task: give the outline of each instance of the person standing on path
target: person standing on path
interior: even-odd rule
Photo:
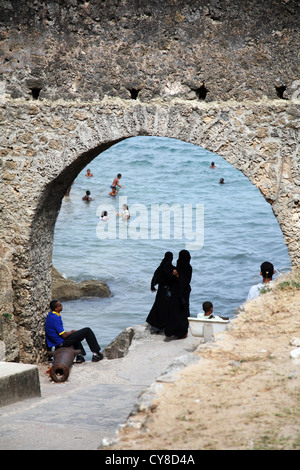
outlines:
[[[190,315],[189,304],[189,300],[191,289],[190,284],[192,277],[192,267],[190,263],[191,256],[188,250],[181,250],[177,262],[174,272],[175,282],[173,282],[171,290],[171,299],[169,316],[167,324],[165,328],[165,335],[168,337],[174,336],[178,339],[186,338],[188,334],[188,318]]]
[[[151,282],[151,291],[156,293],[156,297],[153,305],[147,317],[146,321],[152,328],[152,332],[156,332],[158,333],[166,327],[170,307],[171,295],[171,284],[174,279],[173,270],[176,268],[172,265],[173,255],[171,252],[166,252],[164,257],[160,264],[154,273]],[[158,285],[158,290],[156,291],[155,285]]]

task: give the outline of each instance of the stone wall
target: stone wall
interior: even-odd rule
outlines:
[[[294,92],[293,83],[299,79],[299,52],[300,46],[299,28],[300,6],[298,0],[249,0],[245,2],[238,0],[163,0],[59,0],[37,1],[31,0],[0,0],[0,49],[3,60],[0,70],[5,76],[2,86],[14,98],[24,97],[34,99],[79,99],[88,100],[101,99],[105,96],[135,99],[137,95],[140,100],[146,102],[158,98],[168,100],[173,97],[211,101],[237,100],[285,97],[290,98]]]
[[[300,265],[299,176],[299,107],[300,81],[298,65],[299,38],[298,31],[299,6],[297,1],[248,2],[207,0],[202,2],[188,1],[145,2],[129,0],[83,1],[79,0],[51,1],[30,1],[0,0],[0,48],[2,60],[0,67],[0,211],[1,215],[0,238],[0,340],[4,341],[8,360],[34,362],[43,358],[44,320],[51,293],[52,250],[54,227],[63,196],[80,171],[101,152],[123,139],[139,135],[171,137],[202,146],[220,155],[245,174],[260,190],[272,207],[281,227],[293,265]]]
[[[299,167],[298,104],[280,100],[275,101],[218,103],[212,104],[178,100],[148,104],[138,102],[107,99],[102,102],[86,103],[56,101],[37,104],[22,100],[8,100],[1,104],[2,120],[6,122],[1,149],[1,191],[2,225],[0,230],[4,285],[2,309],[13,314],[12,319],[3,322],[4,338],[14,330],[19,342],[19,356],[27,362],[36,357],[32,351],[40,351],[43,343],[43,320],[50,296],[53,232],[62,199],[67,189],[78,174],[95,156],[122,139],[138,135],[152,135],[175,138],[201,146],[222,156],[240,170],[260,189],[267,201],[271,204],[280,224],[293,264],[299,265],[299,236],[300,232],[299,211]],[[15,344],[10,354],[17,354]]]

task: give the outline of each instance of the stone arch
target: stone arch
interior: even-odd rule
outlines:
[[[193,101],[174,100],[168,103],[160,102],[146,104],[135,101],[107,99],[102,102],[81,103],[67,102],[44,102],[37,106],[27,101],[6,101],[3,111],[13,123],[14,132],[8,127],[4,137],[1,162],[2,170],[0,185],[2,193],[2,211],[4,223],[1,251],[6,269],[5,302],[2,308],[13,316],[9,322],[2,322],[2,334],[10,360],[20,359],[26,362],[33,362],[40,359],[44,343],[44,319],[50,298],[53,233],[56,219],[64,193],[80,171],[92,160],[103,151],[121,140],[138,135],[151,135],[174,138],[204,147],[220,155],[248,177],[261,191],[267,201],[271,203],[282,230],[293,265],[299,265],[299,166],[297,117],[293,103],[274,101],[219,103],[210,104]]]

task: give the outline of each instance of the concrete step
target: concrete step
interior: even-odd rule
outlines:
[[[38,367],[34,365],[30,365],[18,363],[6,362],[0,362],[0,406],[6,405],[29,398],[41,396],[40,384]]]

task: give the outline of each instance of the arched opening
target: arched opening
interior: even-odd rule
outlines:
[[[170,208],[177,204],[179,217],[184,217],[184,205],[190,205],[195,212],[197,203],[204,206],[204,245],[191,250],[193,271],[191,302],[191,315],[197,314],[205,300],[213,301],[215,313],[234,316],[236,307],[245,301],[249,288],[259,280],[259,267],[262,261],[271,260],[277,269],[289,266],[289,256],[278,224],[270,208],[257,188],[239,171],[219,156],[194,145],[173,139],[153,137],[135,137],[112,146],[92,161],[91,155],[86,160],[85,168],[79,173],[71,190],[69,198],[65,198],[56,224],[53,263],[61,273],[77,281],[93,278],[107,281],[114,296],[108,299],[83,299],[64,303],[64,318],[67,328],[92,326],[102,346],[106,345],[123,329],[134,324],[144,323],[155,297],[150,291],[151,278],[165,251],[172,250],[175,262],[180,249],[186,248],[187,239],[172,236],[168,240],[161,235],[152,238],[150,222],[154,204],[168,204]],[[132,233],[125,238],[101,239],[97,233],[101,210],[107,203],[109,217],[116,218],[112,208],[119,210],[121,198],[126,198],[132,216],[129,225],[139,221],[138,204],[146,209],[148,217],[147,236],[139,235],[138,223]],[[122,174],[121,185],[126,186],[114,200],[108,196],[111,183],[118,172]],[[91,191],[92,200],[88,205],[81,200],[87,189]],[[88,167],[94,176],[90,178],[84,177]],[[210,168],[212,160],[216,166],[215,170]],[[224,178],[225,184],[220,184],[220,178]],[[132,239],[135,232],[137,239]]]

